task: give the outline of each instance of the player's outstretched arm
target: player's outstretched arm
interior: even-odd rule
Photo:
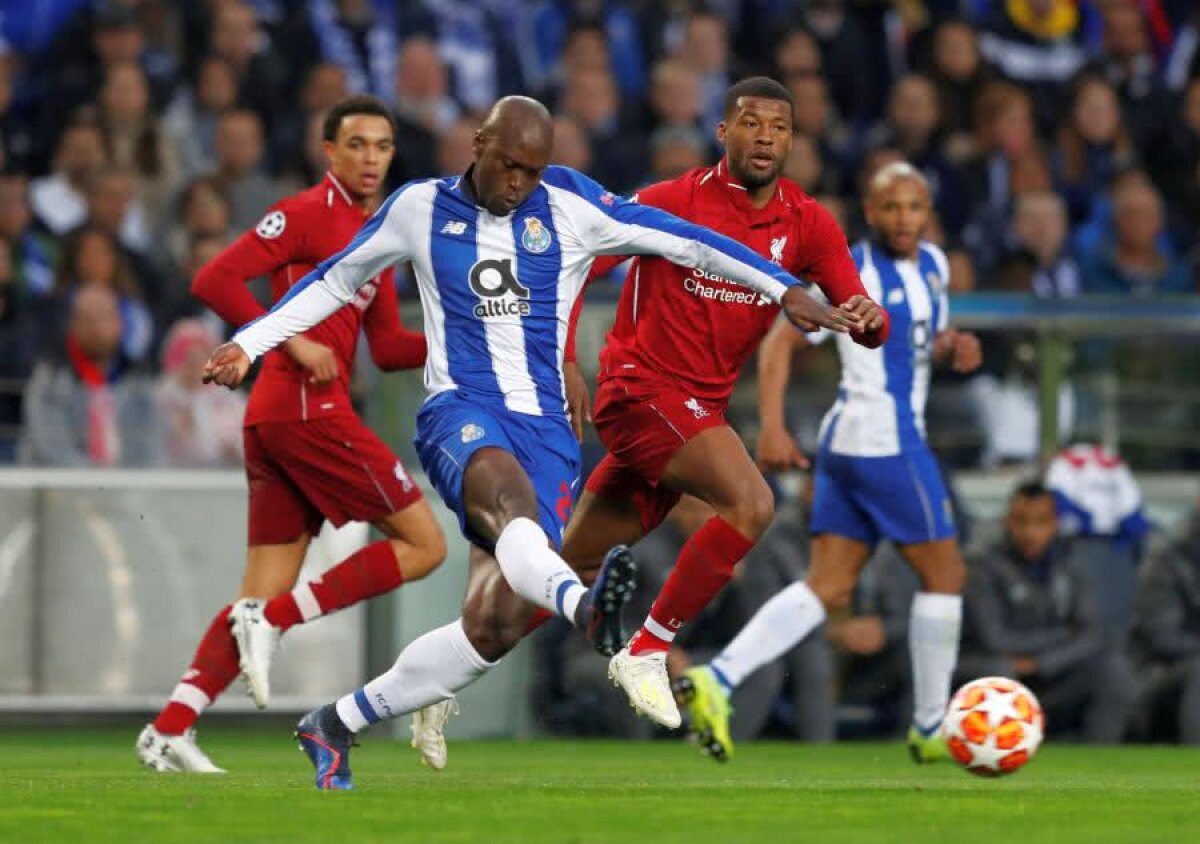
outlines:
[[[757,463],[762,471],[785,471],[796,468],[807,468],[808,462],[787,429],[784,408],[784,399],[789,378],[792,358],[795,350],[811,346],[810,341],[787,320],[778,320],[764,339],[758,352],[758,395],[761,429],[756,450]]]
[[[406,208],[402,199],[411,186],[407,186],[394,193],[363,227],[347,247],[321,264],[297,283],[265,315],[242,328],[233,339],[251,362],[275,346],[319,323],[350,301],[358,289],[388,266],[411,258],[412,250],[409,242],[408,227],[403,221]]]

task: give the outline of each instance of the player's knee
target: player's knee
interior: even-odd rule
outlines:
[[[854,582],[848,583],[834,580],[824,581],[815,581],[811,580],[807,582],[810,588],[821,602],[827,613],[848,610],[851,606],[854,588]]]
[[[405,580],[410,582],[424,578],[438,568],[444,561],[447,555],[447,549],[444,537],[439,530],[432,535],[424,538],[419,542],[411,544],[397,540],[391,542]]]
[[[925,591],[942,594],[961,594],[965,586],[967,576],[966,567],[960,553],[956,549],[941,556],[931,564],[923,566],[920,572],[922,583],[922,587]]]
[[[747,538],[757,540],[768,528],[774,517],[774,497],[765,482],[760,485],[751,486],[743,490],[736,500],[722,512],[722,517]]]

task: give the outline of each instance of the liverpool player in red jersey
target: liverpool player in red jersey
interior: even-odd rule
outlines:
[[[706,501],[716,513],[685,545],[644,626],[610,664],[610,677],[627,692],[634,707],[660,724],[675,728],[681,721],[665,669],[665,654],[679,626],[697,616],[730,578],[735,564],[745,555],[773,518],[773,495],[738,436],[724,420],[725,407],[742,366],[780,313],[777,305],[733,282],[654,257],[639,257],[630,269],[602,360],[593,421],[609,454],[592,474],[564,535],[563,556],[588,582],[611,547],[635,542],[660,523],[684,492]],[[866,295],[842,231],[829,214],[794,184],[780,176],[792,139],[792,102],[786,88],[763,76],[737,82],[726,94],[725,120],[717,130],[727,154],[715,167],[697,169],[639,192],[637,199],[740,241],[794,274],[815,283],[851,322],[850,334],[858,343],[875,348],[888,337],[887,314]],[[465,607],[465,618],[485,617],[497,632],[490,659],[510,649],[539,622],[537,608],[511,596]],[[623,258],[600,259],[593,265],[592,278],[605,273]],[[816,326],[794,318],[807,331]],[[417,724],[429,721],[419,712]]]
[[[363,286],[352,303],[268,356],[251,394],[244,423],[245,465],[249,488],[248,556],[238,601],[218,612],[201,641],[190,666],[157,719],[140,734],[135,750],[143,763],[158,771],[220,772],[194,742],[193,723],[242,670],[259,707],[267,704],[269,660],[279,635],[288,628],[426,576],[445,556],[445,540],[425,499],[393,452],[361,422],[350,404],[349,388],[360,327],[366,332],[374,362],[384,370],[415,368],[425,363],[425,340],[401,325],[391,268]],[[394,151],[394,123],[387,105],[372,97],[351,97],[332,108],[324,124],[324,147],[331,166],[320,184],[275,204],[258,224],[202,269],[193,283],[193,293],[231,325],[244,326],[266,312],[245,286],[250,280],[270,273],[273,298],[277,299],[322,260],[345,248],[375,207]],[[366,546],[310,583],[295,586],[308,544],[326,519],[338,526],[349,521],[370,522],[388,538]]]

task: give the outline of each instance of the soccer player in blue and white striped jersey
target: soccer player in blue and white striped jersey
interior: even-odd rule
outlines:
[[[464,176],[409,183],[393,194],[348,247],[291,288],[270,313],[240,330],[232,342],[215,351],[206,371],[208,380],[227,385],[239,384],[254,358],[352,301],[358,288],[394,262],[411,261],[421,297],[428,351],[424,382],[429,395],[418,416],[416,446],[427,474],[474,547],[463,617],[410,643],[390,671],[301,721],[299,734],[318,770],[318,788],[349,787],[349,736],[367,725],[446,700],[493,664],[507,649],[499,624],[526,623],[539,607],[582,627],[617,624],[634,575],[629,555],[609,557],[589,591],[558,553],[580,471],[579,447],[568,418],[562,367],[570,312],[597,254],[653,254],[735,280],[774,302],[799,326],[845,332],[862,327],[857,315],[816,302],[793,276],[745,246],[654,208],[621,200],[575,170],[547,166],[552,142],[552,120],[540,102],[511,96],[499,102],[475,138],[474,163]],[[513,601],[524,601],[525,615],[509,611]]]
[[[709,665],[689,670],[677,686],[689,704],[692,728],[709,754],[724,760],[733,750],[728,730],[729,694],[750,674],[796,645],[824,621],[827,611],[848,606],[859,573],[880,540],[894,541],[920,577],[923,589],[913,599],[909,632],[914,688],[914,713],[908,740],[914,760],[927,761],[948,757],[939,734],[957,658],[965,568],[959,550],[949,499],[925,435],[924,413],[933,361],[945,361],[960,373],[976,369],[982,360],[976,337],[949,327],[947,289],[949,277],[945,254],[920,236],[930,216],[930,192],[923,176],[909,164],[900,162],[883,167],[871,180],[864,208],[874,235],[851,249],[867,293],[887,309],[893,329],[887,342],[873,350],[836,338],[843,371],[838,397],[822,424],[814,471],[811,564],[807,580],[788,587],[766,603],[734,639]],[[784,425],[783,400],[791,354],[798,347],[821,341],[821,335],[804,335],[780,323],[762,345],[759,385],[763,427],[758,449],[759,462],[767,469],[782,470],[807,465]]]

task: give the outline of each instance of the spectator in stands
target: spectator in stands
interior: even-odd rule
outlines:
[[[21,450],[24,463],[48,466],[124,466],[141,467],[161,464],[153,379],[135,372],[122,352],[122,318],[116,291],[99,285],[87,285],[72,298],[63,346],[36,364],[25,394],[23,436]]]
[[[837,194],[840,184],[840,176],[834,168],[827,166],[822,156],[817,140],[808,135],[796,134],[793,139],[789,155],[784,165],[784,176],[797,182],[804,191],[810,195],[823,194]]]
[[[1025,258],[1024,264],[1028,267],[1028,282],[1008,285],[1005,289],[1015,289],[1024,292],[1032,291],[1034,295],[1043,298],[1071,298],[1081,293],[1082,277],[1078,262],[1073,255],[1067,238],[1069,227],[1065,202],[1058,194],[1048,191],[1028,192],[1016,198],[1010,255],[1019,254]]]
[[[960,186],[961,176],[942,152],[941,113],[936,87],[929,78],[919,74],[909,74],[897,80],[890,92],[885,119],[868,137],[869,146],[887,145],[899,149],[909,163],[918,168],[927,179],[936,209],[944,226],[955,236],[959,235],[964,224],[967,211]]]
[[[594,45],[601,47],[606,55],[606,68],[614,72],[621,95],[631,98],[641,96],[646,88],[645,63],[638,19],[622,0],[550,0],[535,12],[532,24],[535,42],[532,58],[534,88],[548,88],[555,77],[564,78],[573,69],[561,65],[569,65],[574,48],[572,41],[582,34]]]
[[[190,178],[212,171],[216,163],[215,147],[218,121],[221,115],[235,106],[238,99],[238,82],[232,66],[219,56],[207,56],[200,64],[195,76],[194,84],[181,89],[171,102],[162,122],[179,150],[184,173]]]
[[[682,40],[673,57],[692,67],[699,77],[701,104],[700,115],[704,131],[712,132],[723,119],[725,92],[731,84],[743,75],[731,59],[728,26],[724,18],[718,13],[701,9],[692,13],[685,21]]]
[[[1183,219],[1193,221],[1200,219],[1200,75],[1188,82],[1181,99],[1178,119],[1166,120],[1155,138],[1152,153],[1144,156],[1148,170],[1158,188]]]
[[[851,164],[853,143],[849,132],[842,126],[839,118],[830,105],[827,84],[821,75],[814,73],[798,73],[788,78],[786,86],[793,98],[793,131],[797,136],[802,135],[813,139],[817,142],[823,162],[836,172],[840,181],[845,180],[845,174],[851,171]]]
[[[127,62],[108,66],[99,97],[100,124],[103,131],[110,164],[136,174],[136,193],[152,219],[161,219],[179,184],[182,174],[178,151],[156,114],[152,111],[146,76],[136,64]]]
[[[366,93],[385,98],[389,96],[393,87],[397,64],[397,24],[394,4],[355,0],[307,0],[307,22],[315,38],[318,53],[322,61],[341,69],[345,76],[347,93],[356,94]]]
[[[1038,125],[1047,130],[1054,124],[1068,84],[1084,64],[1087,58],[1082,41],[1083,34],[1078,6],[1074,0],[1012,0],[1004,4],[996,4],[996,9],[980,37],[980,48],[983,56],[1007,78],[1026,87],[1033,96]]]
[[[8,240],[0,238],[0,464],[12,462],[15,457],[22,416],[22,389],[31,369],[35,342],[27,312],[27,306],[20,295],[12,255],[12,249]]]
[[[59,247],[57,239],[35,222],[30,204],[28,179],[21,173],[0,173],[0,236],[9,246],[14,285],[11,294],[21,301],[48,295],[53,290],[55,269],[58,259]]]
[[[67,125],[58,139],[54,157],[54,169],[50,175],[34,180],[30,188],[31,206],[36,217],[55,235],[62,235],[81,224],[85,220],[87,212],[85,194],[87,182],[96,173],[108,164],[102,132],[98,126],[86,121]]]
[[[866,34],[852,15],[847,14],[844,0],[811,0],[799,7],[799,19],[806,30],[814,36],[820,48],[822,74],[829,82],[831,98],[841,116],[851,123],[867,120],[879,113],[882,102],[883,80],[878,74],[876,64],[882,57],[870,55]]]
[[[1112,195],[1114,236],[1091,251],[1083,260],[1083,281],[1085,291],[1096,293],[1128,293],[1142,295],[1195,292],[1195,287],[1187,267],[1163,242],[1165,219],[1161,196],[1146,179],[1124,179],[1116,185]]]
[[[651,172],[644,181],[650,183],[675,179],[687,171],[707,164],[709,147],[704,137],[697,128],[682,126],[668,126],[659,129],[650,137],[651,165]]]
[[[437,136],[450,128],[461,115],[461,109],[449,93],[448,73],[433,41],[426,36],[413,36],[402,42],[394,91],[397,123],[396,152],[393,162],[397,182],[439,175],[436,164]]]
[[[800,27],[793,27],[785,30],[776,45],[773,53],[775,78],[784,81],[796,75],[819,74],[821,70],[821,52],[815,38],[806,30]]]
[[[1084,74],[1076,83],[1066,116],[1059,129],[1052,159],[1056,188],[1065,198],[1071,220],[1077,224],[1093,216],[1095,197],[1107,190],[1118,173],[1136,164],[1132,136],[1123,124],[1119,100],[1115,91],[1102,77]]]
[[[262,121],[256,113],[247,109],[236,109],[222,114],[217,127],[216,144],[217,165],[215,175],[231,205],[231,225],[238,230],[252,227],[262,216],[265,210],[282,196],[282,190],[263,172],[264,137]]]
[[[642,127],[649,133],[666,126],[701,128],[701,80],[694,68],[676,59],[665,59],[654,66],[651,73],[651,85],[647,100],[647,115]]]
[[[968,571],[959,672],[963,680],[996,675],[1015,677],[1031,687],[1045,708],[1051,735],[1066,727],[1078,727],[1082,740],[1112,744],[1122,739],[1131,711],[1134,694],[1133,672],[1121,648],[1106,648],[1102,625],[1088,576],[1056,538],[1058,521],[1054,497],[1044,485],[1034,482],[1019,485],[1010,498],[1001,539],[968,556]]]
[[[180,267],[186,263],[191,246],[198,237],[211,236],[223,239],[229,237],[231,209],[218,181],[212,177],[202,177],[193,180],[186,185],[179,197],[177,212],[171,219],[166,235],[166,241],[174,267]]]
[[[245,408],[245,395],[236,391],[216,390],[205,387],[202,380],[203,368],[209,354],[220,342],[219,336],[201,319],[185,319],[173,324],[162,345],[161,375],[158,382],[157,407],[165,440],[163,451],[170,465],[178,467],[199,468],[239,465],[242,454],[242,424]]]
[[[274,126],[268,132],[271,159],[275,164],[273,173],[281,177],[298,174],[297,178],[305,184],[311,184],[306,159],[306,133],[314,115],[321,115],[347,95],[346,72],[337,65],[324,62],[313,65],[305,75],[298,101],[298,108],[294,108]]]
[[[212,54],[224,61],[234,73],[238,90],[238,101],[247,105],[268,125],[272,125],[291,98],[283,95],[287,69],[278,55],[271,52],[254,9],[242,0],[224,0],[215,6],[209,36],[209,48]]]
[[[438,137],[437,152],[437,174],[444,175],[463,173],[473,160],[473,147],[474,137],[480,126],[478,121],[469,117],[462,117]]]
[[[114,166],[98,171],[89,178],[85,186],[86,217],[85,222],[101,227],[118,240],[124,253],[143,256],[151,249],[153,240],[150,230],[150,214],[136,194],[136,179],[133,173],[126,169]],[[139,283],[144,280],[139,272]]]
[[[1165,107],[1169,107],[1161,81],[1144,11],[1135,0],[1115,0],[1104,5],[1103,12],[1104,29],[1102,50],[1095,64],[1097,70],[1119,94],[1126,125],[1133,138],[1142,143],[1149,139],[1159,121],[1156,115]]]
[[[585,173],[591,169],[592,155],[590,143],[584,130],[576,120],[566,115],[555,116],[553,127],[554,140],[551,158],[551,163],[569,167]]]
[[[950,20],[938,26],[934,36],[931,68],[929,74],[938,90],[942,125],[947,133],[947,153],[953,161],[965,160],[974,146],[972,137],[975,127],[975,109],[985,85],[990,81],[990,73],[981,60],[978,41],[975,30],[964,21]]]
[[[143,295],[115,237],[109,232],[97,226],[85,225],[71,234],[66,240],[54,292],[62,311],[69,313],[80,290],[90,287],[101,287],[112,291],[117,300],[120,316],[120,349],[122,360],[139,362],[145,358],[154,339],[154,322],[143,300]]]
[[[425,0],[423,12],[413,16],[428,18],[410,25],[415,31],[421,31],[434,39],[451,72],[451,91],[456,100],[474,112],[485,112],[499,97],[523,92],[525,88],[519,57],[516,52],[515,34],[492,5],[474,0]]]
[[[576,70],[567,80],[562,96],[561,111],[577,120],[587,132],[592,145],[594,159],[593,176],[611,189],[622,193],[634,187],[643,173],[645,154],[645,140],[629,127],[622,111],[617,87],[611,74],[598,70]]]
[[[1150,738],[1168,737],[1193,746],[1200,746],[1200,510],[1194,510],[1165,546],[1150,555],[1140,572],[1134,621],[1133,649],[1142,683],[1143,702],[1138,710],[1145,713]]]

